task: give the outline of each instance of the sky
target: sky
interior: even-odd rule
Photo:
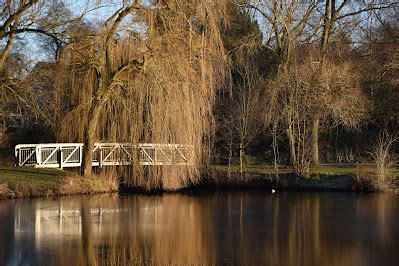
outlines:
[[[73,13],[75,17],[78,17],[85,13],[85,19],[94,25],[101,23],[107,18],[108,18],[117,10],[122,6],[120,1],[105,0],[101,1],[89,0],[51,0],[46,3],[49,4],[56,4],[61,2]],[[27,72],[32,68],[33,68],[36,63],[42,61],[51,61],[52,59],[48,57],[48,53],[45,52],[41,46],[40,39],[37,34],[28,33],[24,34],[19,34],[17,41],[14,43],[13,52],[25,55],[26,65]]]

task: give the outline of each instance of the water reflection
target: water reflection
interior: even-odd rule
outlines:
[[[16,265],[23,264],[87,265],[138,264],[243,264],[256,265],[260,264],[279,265],[395,265],[399,256],[397,249],[399,242],[399,196],[390,194],[368,195],[357,195],[333,193],[283,193],[271,194],[259,191],[226,193],[209,193],[198,195],[185,195],[179,194],[156,196],[140,196],[120,197],[116,195],[65,198],[61,199],[0,201],[0,264]]]

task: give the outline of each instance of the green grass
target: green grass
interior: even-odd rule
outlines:
[[[42,196],[53,195],[57,193],[63,180],[67,178],[70,174],[70,173],[57,169],[46,169],[22,167],[14,168],[16,167],[2,167],[0,170],[0,198],[12,195],[16,197]]]
[[[322,167],[311,169],[312,174],[313,173],[316,173],[330,175],[352,175],[356,174],[357,168],[354,166],[320,166]]]
[[[272,174],[274,173],[274,169],[272,166],[252,165],[251,166],[247,166],[244,168],[244,172],[247,173],[267,174]],[[221,171],[228,171],[228,166],[226,165],[215,165],[213,166],[216,170]],[[231,172],[236,172],[236,173],[240,172],[240,167],[236,165],[234,165],[230,167]],[[279,168],[279,173],[288,173],[292,172],[292,169],[288,168],[281,168],[280,170]]]
[[[354,166],[321,166],[317,168],[311,168],[310,171],[310,177],[314,179],[327,179],[332,177],[341,176],[355,176],[358,169]]]
[[[356,167],[352,166],[322,166],[317,168],[311,168],[310,173],[311,177],[314,176],[324,177],[331,176],[337,176],[356,175]],[[270,174],[274,174],[274,168],[269,165],[250,165],[252,166],[247,166],[244,170],[245,173]],[[279,168],[279,174],[286,174],[293,173],[292,168],[283,167],[285,168]],[[215,169],[219,171],[228,171],[228,167],[224,165],[214,165]],[[232,166],[231,169],[232,172],[240,172],[239,166]]]
[[[397,166],[392,172],[395,177],[398,178],[399,178],[399,169]]]
[[[356,166],[336,165],[330,165],[326,166],[321,166],[317,168],[310,168],[310,175],[306,178],[316,179],[316,180],[332,178],[339,176],[356,176],[358,169]],[[244,172],[246,173],[265,174],[270,175],[274,174],[274,168],[269,165],[251,165],[244,168]],[[292,168],[287,167],[279,168],[279,174],[288,174],[293,173]],[[213,165],[214,169],[224,172],[228,172],[228,167],[225,165]],[[399,178],[399,166],[392,169],[393,176],[396,178]],[[239,173],[239,166],[235,165],[231,167],[231,171],[235,173]],[[365,168],[372,168],[372,166],[358,166]]]
[[[15,189],[18,186],[25,186],[46,188],[56,183],[69,174],[64,171],[57,169],[48,169],[32,168],[22,167],[16,168],[8,167],[6,168],[0,168],[0,184],[4,183],[8,185],[11,189]]]
[[[43,196],[45,197],[62,195],[87,194],[116,191],[118,188],[118,183],[116,179],[103,177],[94,175],[92,178],[84,178],[74,173],[57,169],[30,168],[26,167],[20,167],[16,168],[12,167],[0,167],[0,198],[23,197],[32,197]]]

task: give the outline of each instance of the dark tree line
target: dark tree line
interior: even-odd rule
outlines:
[[[218,124],[215,162],[225,164],[242,164],[243,160],[249,163],[260,163],[293,166],[295,171],[302,174],[320,163],[350,163],[370,161],[369,153],[381,132],[388,130],[391,135],[397,132],[397,96],[398,8],[397,3],[386,1],[357,2],[341,1],[329,1],[300,3],[295,1],[237,1],[231,11],[231,23],[224,33],[225,44],[232,61],[232,82],[228,88],[223,88],[215,108]],[[246,115],[246,110],[252,105],[240,106],[240,99],[250,100],[251,93],[258,109],[250,111],[251,115]],[[247,76],[240,69],[247,61],[251,67],[251,82],[246,82]],[[241,126],[243,116],[247,125],[256,124],[250,130]],[[253,91],[251,84],[256,84],[257,90]]]

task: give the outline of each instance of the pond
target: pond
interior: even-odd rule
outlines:
[[[198,192],[190,194],[136,195],[123,196],[116,194],[93,196],[80,196],[57,199],[27,199],[0,201],[0,265],[79,265],[148,264],[211,265],[215,264],[278,265],[398,265],[399,255],[399,195],[387,194],[314,193],[282,192],[272,193],[268,191],[248,191]]]

